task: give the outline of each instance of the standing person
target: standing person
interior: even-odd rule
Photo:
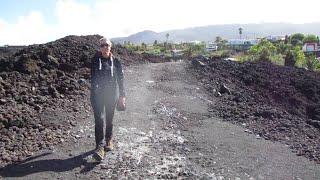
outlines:
[[[91,60],[91,104],[94,112],[95,126],[95,132],[96,148],[95,152],[93,156],[96,160],[101,161],[105,157],[105,152],[113,150],[112,138],[113,124],[113,120],[114,112],[117,101],[117,84],[119,88],[119,96],[118,103],[124,107],[125,103],[124,78],[122,66],[119,59],[113,56],[111,52],[112,43],[109,39],[105,38],[101,38],[99,41],[100,45],[100,49]]]

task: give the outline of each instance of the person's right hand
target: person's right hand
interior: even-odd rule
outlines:
[[[125,107],[125,103],[126,99],[124,96],[120,96],[119,99],[119,103],[124,107]]]
[[[126,107],[125,101],[126,101],[125,97],[124,96],[120,96],[118,100],[117,109],[119,111],[125,111]]]

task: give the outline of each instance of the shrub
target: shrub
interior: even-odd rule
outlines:
[[[252,56],[248,58],[254,61],[276,61],[276,63],[279,59],[279,56],[275,56],[277,55],[277,48],[270,42],[264,39],[260,41],[260,43],[251,47],[249,51],[249,55]]]
[[[299,46],[295,46],[294,48],[293,46],[293,52],[295,59],[296,63],[295,61],[295,66],[303,68],[304,67],[306,67],[306,60],[305,56],[303,52]]]
[[[319,61],[316,57],[315,55],[308,55],[306,58],[306,65],[307,69],[314,71],[315,70],[320,70],[320,65]]]

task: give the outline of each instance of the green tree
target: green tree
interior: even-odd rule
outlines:
[[[144,52],[147,48],[147,45],[143,42],[141,45],[141,48]]]
[[[227,41],[222,39],[222,37],[218,36],[217,35],[214,42],[217,44],[219,50],[220,49],[225,49],[226,47],[226,45]]]
[[[157,46],[158,45],[158,41],[156,39],[153,44],[153,46]]]
[[[242,38],[243,28],[241,27],[237,30],[239,30],[240,40]]]
[[[165,47],[167,51],[168,42],[169,34],[170,33],[166,33],[165,37],[166,35],[166,38]]]
[[[295,61],[295,66],[300,67],[306,67],[306,59],[304,53],[301,48],[302,47],[297,46],[293,46],[295,47],[292,47],[292,50],[294,54],[295,59],[296,63]]]
[[[306,65],[307,69],[312,70],[312,71],[316,70],[320,68],[320,64],[318,59],[317,59],[315,55],[311,54],[309,55],[307,55],[306,60]]]
[[[251,60],[256,61],[272,61],[277,53],[277,48],[270,42],[265,39],[262,39],[259,44],[255,45],[250,48],[249,53],[251,56]]]
[[[214,42],[218,44],[219,43],[223,40],[222,39],[220,36],[216,36],[215,41]]]
[[[218,49],[220,50],[227,49],[227,45],[228,41],[226,40],[222,40],[218,45]]]
[[[200,42],[202,43],[196,44],[188,43],[186,46],[184,54],[188,55],[186,56],[189,57],[194,56],[201,55],[205,54],[206,44],[204,42]]]
[[[290,36],[290,43],[294,46],[299,45],[301,46],[303,42],[304,38],[304,34],[301,33],[297,33]]]
[[[170,33],[166,33],[166,42],[168,42],[169,34]]]
[[[317,43],[318,41],[318,39],[316,35],[310,34],[308,35],[306,35],[303,40],[304,43],[308,43],[306,42],[311,43]]]
[[[284,64],[285,66],[289,66],[293,67],[294,66],[296,62],[295,55],[293,50],[287,50],[284,60]]]
[[[285,35],[285,39],[284,43],[287,44],[288,44],[289,37],[287,36],[289,35]]]
[[[277,49],[277,52],[281,54],[286,55],[287,51],[291,48],[291,45],[289,44],[284,43],[286,42],[278,42],[280,43],[276,43],[275,45]]]

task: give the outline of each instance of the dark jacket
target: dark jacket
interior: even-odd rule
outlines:
[[[97,52],[91,61],[91,90],[94,90],[100,88],[116,88],[117,83],[119,87],[119,95],[121,96],[125,96],[124,85],[124,78],[122,66],[119,59],[115,57],[112,54],[111,58],[105,58],[103,57],[101,52]]]

